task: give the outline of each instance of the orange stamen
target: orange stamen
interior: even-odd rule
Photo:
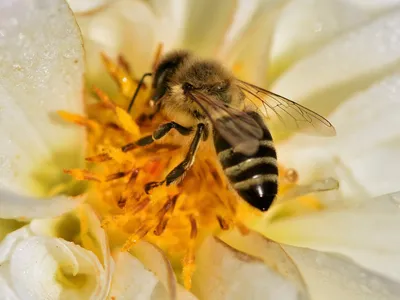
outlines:
[[[77,180],[81,180],[79,181],[86,180],[100,182],[104,181],[104,178],[87,170],[75,169],[66,169],[65,168],[64,173],[68,174],[72,176]]]
[[[197,225],[195,218],[191,214],[188,218],[190,223],[190,243],[189,243],[187,252],[183,259],[183,267],[184,265],[182,272],[184,287],[189,290],[191,289],[192,281],[192,276],[196,268],[195,265],[195,256],[194,251],[195,245],[195,241],[198,232]]]
[[[104,64],[109,73],[113,78],[120,88],[123,95],[127,98],[133,97],[132,96],[134,91],[137,85],[137,84],[131,77],[127,71],[127,68],[118,64],[114,63],[105,53],[101,53],[101,56]]]
[[[100,100],[101,100],[104,107],[112,110],[115,111],[116,107],[116,106],[110,99],[107,94],[102,91],[102,90],[94,86],[93,89],[94,92]]]
[[[86,157],[86,160],[90,162],[104,162],[110,160],[111,160],[111,158],[108,154],[104,153],[102,154],[97,155],[90,157]]]
[[[162,55],[163,47],[163,43],[159,43],[158,45],[155,53],[153,62],[152,67],[154,73],[160,61]]]
[[[84,126],[90,130],[95,131],[99,131],[99,124],[96,122],[92,120],[87,119],[87,118],[77,114],[75,114],[59,110],[61,111],[57,111],[58,115],[64,120],[68,122],[76,124],[82,126]]]

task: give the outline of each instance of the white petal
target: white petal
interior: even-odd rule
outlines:
[[[201,1],[189,1],[186,12],[186,18],[185,23],[181,24],[185,29],[180,47],[195,51],[196,53],[210,57],[214,57],[219,47],[221,47],[227,33],[228,28],[232,23],[237,5],[236,1],[222,1],[205,0]],[[207,26],[204,25],[206,20]]]
[[[238,0],[237,8],[235,12],[234,19],[232,24],[228,30],[226,35],[223,47],[225,48],[230,46],[230,43],[236,41],[237,36],[241,35],[243,30],[245,30],[247,26],[251,21],[252,18],[256,12],[259,8],[262,1],[258,0],[250,1],[242,0]]]
[[[177,300],[196,300],[199,299],[190,292],[180,285],[178,285],[177,292]]]
[[[257,5],[255,9],[247,2],[242,1],[242,6],[245,6],[248,14],[250,14],[250,18],[246,24],[241,24],[240,30],[235,29],[236,24],[234,21],[232,30],[236,30],[235,36],[231,36],[232,32],[228,32],[227,40],[218,56],[224,62],[232,65],[234,70],[238,68],[237,74],[240,78],[261,86],[265,85],[267,72],[270,65],[269,59],[271,47],[274,25],[279,15],[280,10],[283,3],[280,1],[260,1],[252,6]],[[239,11],[244,9],[240,6]],[[241,11],[236,14],[242,15]]]
[[[156,247],[146,242],[140,242],[139,245],[133,248],[132,252],[139,256],[140,260],[128,253],[121,252],[116,255],[116,266],[110,296],[119,299],[132,299],[132,295],[135,295],[135,300],[142,300],[149,299],[154,300],[158,299],[197,300],[195,296],[176,283],[172,269],[164,254]]]
[[[0,3],[0,59],[2,63],[0,70],[0,144],[0,187],[27,193],[37,184],[33,171],[41,171],[56,168],[56,176],[62,175],[62,167],[73,167],[82,162],[84,146],[84,131],[76,126],[66,125],[56,114],[56,110],[67,110],[73,113],[83,113],[82,89],[83,85],[83,49],[80,37],[79,29],[67,4],[61,0],[14,0]]]
[[[157,27],[155,33],[157,37],[156,39],[158,43],[163,43],[164,51],[168,51],[176,49],[182,42],[183,36],[185,32],[186,26],[184,25],[188,18],[187,13],[188,7],[191,1],[181,0],[148,0],[154,12],[156,17]]]
[[[400,54],[397,50],[400,46],[400,33],[397,29],[400,25],[400,13],[398,9],[394,11],[336,38],[313,54],[301,60],[285,73],[274,85],[272,89],[278,93],[299,101],[326,116],[331,111],[348,95],[366,86],[375,79],[392,71],[395,67]]]
[[[0,266],[0,292],[2,296],[2,299],[7,300],[19,300],[19,299],[15,292],[11,287],[9,283],[3,276],[3,268],[4,270],[5,266]]]
[[[176,299],[177,291],[177,285],[174,272],[171,265],[166,256],[159,248],[155,246],[150,243],[144,241],[140,241],[130,250],[141,262],[144,266],[155,274],[162,284],[157,292],[160,299]]]
[[[88,73],[91,83],[98,85],[104,83],[104,77],[109,77],[100,59],[100,51],[104,52],[114,60],[120,55],[124,57],[130,65],[134,76],[139,77],[145,72],[150,70],[154,52],[158,41],[156,39],[156,19],[148,4],[142,1],[136,1],[123,0],[115,2],[111,5],[94,14],[83,16],[79,16],[77,19],[83,34],[85,45],[89,43],[89,48],[86,50],[89,57],[88,64]]]
[[[391,9],[395,8],[395,7],[400,5],[400,1],[398,0],[383,0],[379,1],[371,0],[349,0],[347,1],[355,6],[358,6],[364,9],[369,10],[375,12],[380,12]]]
[[[10,274],[14,289],[22,299],[62,299],[81,298],[90,298],[94,289],[104,283],[98,281],[98,277],[104,272],[100,263],[94,254],[72,243],[59,239],[43,237],[30,237],[18,243],[10,259]],[[73,278],[79,275],[85,277],[84,286],[79,289],[72,289],[64,288],[60,280],[58,272],[62,272],[66,275]]]
[[[347,198],[358,196],[353,183],[349,187],[349,177],[368,194],[374,196],[397,191],[399,187],[400,176],[398,170],[400,166],[400,159],[398,155],[400,146],[400,120],[397,113],[400,108],[400,74],[396,73],[385,78],[349,99],[338,108],[329,118],[336,128],[337,137],[325,139],[299,135],[278,146],[278,155],[281,161],[285,166],[294,168],[299,172],[301,180],[307,182],[317,177],[335,176],[339,180],[342,194]],[[351,176],[343,176],[342,169],[347,169]]]
[[[25,226],[9,234],[1,241],[0,246],[0,263],[1,265],[10,259],[12,253],[15,249],[15,245],[19,242],[29,237],[33,236],[32,232],[30,231],[28,226]]]
[[[109,242],[106,234],[104,230],[101,225],[100,221],[98,217],[89,205],[83,205],[81,209],[81,213],[85,214],[86,219],[88,223],[88,231],[86,234],[87,238],[91,238],[91,244],[95,245],[95,249],[90,250],[101,253],[101,257],[98,257],[102,264],[104,272],[98,275],[100,283],[93,292],[93,297],[95,298],[102,299],[106,297],[109,292],[111,284],[112,277],[114,269],[114,263],[111,257],[109,246]],[[81,214],[81,218],[83,217]]]
[[[362,268],[356,265],[349,260],[333,255],[307,249],[285,246],[284,248],[296,263],[305,279],[311,295],[311,299],[335,300],[339,299],[344,300],[396,300],[400,294],[400,285],[399,283],[377,275]]]
[[[67,0],[68,3],[70,7],[73,11],[75,13],[86,13],[97,10],[98,9],[103,7],[111,2],[111,0]]]
[[[267,267],[264,262],[256,258],[240,252],[232,248],[220,241],[210,237],[202,244],[196,257],[196,270],[193,279],[193,293],[200,299],[205,299],[209,300],[218,299],[228,299],[232,300],[239,299],[301,299],[297,292],[296,287],[273,270]]]
[[[347,2],[334,0],[295,0],[289,2],[283,9],[280,15],[275,28],[272,48],[271,53],[274,72],[281,72],[292,63],[317,48],[322,44],[338,34],[369,19],[369,14],[359,8],[353,6]]]
[[[74,209],[84,200],[84,197],[76,197],[58,196],[47,199],[30,197],[21,195],[8,191],[0,189],[0,218],[11,219],[30,219],[37,218],[56,217]]]
[[[292,282],[297,288],[301,294],[301,299],[309,299],[307,288],[303,279],[297,267],[289,256],[285,252],[279,244],[272,241],[255,232],[251,231],[243,236],[238,230],[231,230],[233,231],[223,232],[220,237],[223,241],[232,247],[249,255],[262,259],[266,265],[278,272],[281,275]]]
[[[110,297],[115,297],[115,299],[124,300],[132,299],[139,300],[146,300],[150,299],[158,282],[159,282],[156,276],[151,272],[145,269],[141,262],[130,254],[122,251],[116,258],[116,268],[114,273],[110,295]]]
[[[399,205],[400,193],[393,195],[389,195],[371,200],[366,200],[359,206],[340,210],[324,211],[316,213],[278,221],[266,224],[259,224],[258,228],[266,235],[277,242],[320,250],[337,252],[350,257],[359,264],[397,280],[400,281],[400,236],[397,231],[400,226],[400,210]]]

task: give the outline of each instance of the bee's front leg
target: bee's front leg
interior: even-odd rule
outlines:
[[[171,129],[176,129],[180,134],[184,135],[188,135],[192,132],[192,128],[190,127],[188,128],[178,124],[178,123],[173,122],[169,122],[159,126],[153,133],[152,135],[149,135],[142,138],[135,142],[124,145],[121,149],[123,152],[127,152],[136,148],[139,147],[148,145],[152,143],[156,140],[160,139],[170,132]]]
[[[176,181],[183,178],[185,174],[190,168],[195,160],[195,156],[197,152],[200,142],[204,135],[206,130],[205,124],[199,123],[197,127],[195,135],[191,143],[189,150],[184,159],[181,163],[172,170],[170,172],[163,181],[155,182],[150,182],[145,185],[145,190],[147,194],[151,189],[166,183],[167,186]]]

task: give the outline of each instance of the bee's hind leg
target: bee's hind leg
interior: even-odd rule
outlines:
[[[170,132],[171,129],[176,129],[180,134],[184,135],[188,135],[192,132],[192,128],[188,128],[178,124],[178,123],[173,122],[170,122],[162,124],[152,133],[154,134],[143,137],[135,142],[124,145],[121,149],[123,152],[127,152],[134,149],[138,147],[145,146],[151,144],[156,140],[160,139]]]
[[[197,127],[195,135],[191,143],[189,150],[184,159],[181,163],[172,170],[170,172],[163,181],[155,182],[150,182],[145,185],[145,190],[147,194],[151,189],[166,183],[167,186],[183,178],[186,172],[189,170],[193,163],[201,140],[206,132],[206,128],[204,124],[200,123]]]

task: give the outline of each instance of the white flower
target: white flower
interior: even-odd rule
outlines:
[[[265,216],[248,222],[251,228],[276,241],[272,241],[252,231],[246,236],[235,230],[206,238],[197,249],[192,295],[180,286],[167,255],[150,243],[141,241],[129,253],[114,252],[116,263],[114,273],[106,237],[96,216],[84,205],[74,212],[85,211],[83,216],[79,215],[81,241],[72,241],[56,231],[57,226],[73,224],[67,217],[74,213],[57,217],[77,207],[81,200],[64,196],[78,193],[76,187],[62,176],[62,169],[82,167],[85,144],[85,134],[73,126],[67,126],[53,114],[60,110],[84,115],[82,96],[83,54],[78,29],[68,8],[62,0],[13,0],[0,4],[0,58],[3,63],[0,73],[0,117],[1,164],[0,217],[10,219],[35,219],[30,224],[8,234],[0,243],[0,294],[12,299],[106,299],[106,295],[120,299],[306,299],[397,299],[400,292],[400,241],[397,234],[400,221],[396,195],[388,195],[373,200],[369,197],[398,190],[397,181],[392,177],[399,162],[394,154],[400,133],[395,116],[397,76],[391,74],[396,68],[397,22],[395,1],[383,1],[380,6],[372,3],[328,1],[291,1],[286,5],[277,1],[240,2],[239,12],[235,14],[235,1],[112,1],[74,2],[84,37],[90,80],[100,87],[113,90],[99,62],[99,49],[116,58],[121,53],[127,58],[137,76],[148,69],[158,41],[163,41],[167,50],[182,44],[203,54],[214,55],[241,69],[241,76],[263,86],[267,72],[273,90],[327,114],[337,128],[339,138],[329,141],[296,135],[279,145],[282,163],[297,170],[303,183],[312,183],[317,179],[333,176],[341,182],[341,189],[315,199],[328,205],[325,210],[290,217],[280,213],[294,202],[288,202]],[[376,156],[384,152],[388,177],[375,175],[382,167]],[[3,221],[4,234],[21,225],[15,221]],[[375,119],[370,110],[378,93],[381,98],[374,111],[385,117]],[[367,132],[372,119],[371,128],[389,128],[385,135]],[[368,136],[364,141],[350,144],[352,137]],[[354,146],[365,147],[364,157],[355,151]],[[315,169],[311,164],[317,156],[319,160]],[[379,47],[370,46],[371,41],[380,42]],[[361,111],[359,121],[353,115]],[[371,171],[365,171],[365,166],[371,166]],[[202,26],[208,16],[207,26]]]

